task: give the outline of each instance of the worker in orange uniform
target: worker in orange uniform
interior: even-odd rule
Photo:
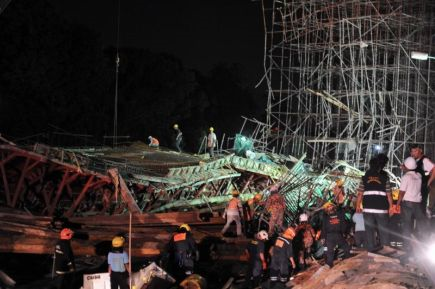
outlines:
[[[71,246],[71,240],[74,234],[72,230],[68,228],[63,228],[60,233],[60,239],[56,244],[54,258],[54,265],[53,267],[57,277],[55,282],[58,289],[62,289],[73,288],[74,284],[73,279],[73,273],[75,270],[75,265],[73,252]]]
[[[184,277],[188,276],[193,274],[194,266],[195,261],[199,261],[199,252],[196,245],[195,241],[191,233],[191,227],[187,224],[182,224],[177,231],[172,237],[170,241],[168,246],[169,250],[173,255],[175,264],[176,272],[177,277],[184,279]]]
[[[147,144],[151,147],[157,148],[159,147],[159,143],[158,139],[152,136],[149,136],[148,138],[149,144]]]
[[[345,240],[344,236],[346,229],[346,225],[343,211],[338,211],[336,205],[331,202],[327,202],[323,207],[325,211],[323,218],[321,235],[322,243],[326,245],[326,264],[332,268],[335,253],[335,249],[337,246],[344,251],[344,258],[348,258],[350,255],[350,247]]]
[[[289,227],[277,238],[274,245],[270,250],[271,259],[270,268],[270,282],[271,280],[270,288],[276,288],[278,281],[282,283],[286,283],[290,275],[289,267],[296,268],[293,254],[292,241],[296,233],[294,228]]]
[[[262,230],[255,235],[255,239],[251,240],[247,247],[245,251],[248,257],[248,269],[246,277],[246,283],[248,284],[248,288],[252,289],[253,288],[258,288],[260,283],[263,270],[266,270],[267,266],[265,255],[265,243],[268,239],[268,235],[266,231]]]
[[[232,193],[232,198],[229,202],[225,210],[223,217],[227,219],[226,223],[221,232],[223,236],[233,221],[234,222],[236,223],[236,227],[237,235],[238,237],[242,236],[241,218],[242,219],[243,218],[242,205],[242,204],[239,198],[239,193],[236,189]]]
[[[278,193],[279,185],[275,185],[270,188],[271,194],[267,200],[265,206],[265,208],[270,214],[268,233],[271,237],[275,231],[275,226],[278,226],[279,229],[282,229],[285,207],[285,201],[282,195]]]

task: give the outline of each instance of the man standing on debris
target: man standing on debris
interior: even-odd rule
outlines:
[[[266,231],[262,230],[255,235],[255,239],[251,241],[248,245],[247,249],[245,251],[248,257],[248,271],[246,277],[246,283],[248,284],[248,288],[252,289],[255,288],[259,288],[260,283],[263,270],[266,270],[267,265],[264,252],[265,250],[265,243],[268,239],[268,235]]]
[[[358,194],[356,208],[357,212],[363,212],[366,235],[367,249],[370,251],[375,251],[377,247],[375,243],[375,234],[377,228],[378,230],[381,246],[388,246],[389,244],[388,235],[388,224],[389,212],[392,208],[392,201],[390,185],[388,175],[383,170],[383,166],[386,162],[375,157],[370,160],[369,164],[369,168],[361,180],[358,190]]]
[[[54,258],[54,269],[57,276],[56,285],[58,289],[64,289],[73,288],[74,284],[73,279],[73,273],[75,270],[75,265],[73,252],[71,246],[71,240],[74,234],[72,230],[68,228],[63,228],[60,233],[60,239],[56,244]]]
[[[411,146],[411,156],[416,160],[417,166],[415,170],[418,173],[422,176],[421,195],[422,199],[421,201],[421,205],[423,212],[427,214],[429,218],[430,218],[435,208],[435,165],[428,157],[424,155],[423,150],[421,145],[416,144]],[[429,203],[427,202],[428,198],[429,193]]]
[[[180,152],[182,152],[182,147],[183,135],[178,125],[179,124],[174,124],[173,127],[175,131],[176,135],[175,141],[175,145],[176,149]]]
[[[262,194],[260,193],[256,193],[253,198],[248,199],[248,201],[243,205],[244,207],[244,211],[245,221],[246,227],[245,225],[246,234],[252,236],[251,234],[254,230],[254,225],[255,209],[260,203],[262,199]]]
[[[129,258],[127,254],[123,249],[124,244],[125,240],[123,236],[115,236],[112,241],[112,248],[111,252],[109,252],[107,260],[108,262],[108,271],[110,275],[111,289],[118,289],[118,285],[120,289],[129,289],[128,279],[129,275]]]
[[[401,166],[405,173],[401,178],[399,198],[396,206],[400,208],[404,240],[404,244],[406,248],[410,248],[410,243],[409,239],[414,226],[414,219],[416,220],[420,235],[426,230],[426,220],[421,208],[422,194],[421,196],[422,177],[416,170],[418,165],[413,157],[408,157]]]
[[[265,206],[265,208],[270,214],[268,233],[271,237],[275,231],[275,226],[278,226],[279,229],[282,229],[284,215],[285,207],[285,201],[282,195],[278,193],[279,188],[279,184],[275,184],[270,188],[271,194],[267,200]]]
[[[195,241],[191,233],[191,227],[187,224],[182,224],[177,231],[172,237],[170,241],[168,246],[168,250],[174,255],[175,268],[177,269],[176,274],[179,279],[183,279],[187,276],[193,274],[194,266],[194,262],[199,260],[199,252],[197,249]]]
[[[344,215],[342,211],[337,211],[337,207],[331,202],[327,202],[324,206],[325,213],[323,217],[322,225],[321,238],[326,246],[326,264],[332,268],[335,253],[335,249],[337,246],[344,251],[344,258],[348,258],[350,255],[350,247],[345,240],[344,236],[346,229],[346,225]]]
[[[295,236],[295,232],[294,228],[290,227],[285,230],[283,234],[277,238],[274,245],[269,252],[271,256],[270,271],[270,282],[271,280],[270,288],[274,289],[277,285],[277,282],[286,283],[290,275],[289,268],[291,263],[292,268],[295,270],[296,266],[293,255],[292,241]]]
[[[229,202],[225,210],[223,217],[227,219],[226,223],[221,232],[223,236],[233,221],[236,223],[237,236],[239,237],[242,236],[241,220],[243,217],[242,204],[239,198],[239,193],[236,189],[232,193],[232,198]]]
[[[207,139],[207,148],[211,158],[215,157],[214,156],[214,148],[216,147],[217,143],[217,138],[215,133],[214,132],[214,128],[212,127],[209,128],[209,133]]]

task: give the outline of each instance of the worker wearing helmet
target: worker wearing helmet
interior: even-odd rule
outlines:
[[[296,233],[294,228],[288,227],[276,240],[274,244],[270,250],[271,259],[270,268],[270,278],[271,284],[270,288],[274,288],[277,282],[286,283],[290,275],[289,268],[291,263],[292,268],[295,270],[296,266],[293,255],[292,241]]]
[[[247,233],[251,234],[253,232],[254,228],[254,222],[255,212],[256,208],[260,205],[262,198],[263,197],[261,193],[256,193],[253,198],[249,198],[247,202],[243,204],[246,227],[245,226]]]
[[[174,128],[176,134],[175,141],[175,145],[176,149],[180,152],[182,152],[182,149],[183,135],[178,125],[179,124],[174,124],[173,126],[173,130]]]
[[[108,271],[110,275],[111,289],[118,289],[118,285],[120,289],[128,289],[129,287],[128,281],[129,271],[129,259],[128,255],[124,250],[124,245],[125,241],[124,237],[120,236],[115,236],[112,240],[112,248],[108,255]]]
[[[75,271],[75,265],[73,252],[71,246],[71,240],[74,234],[72,230],[68,228],[63,228],[60,233],[60,238],[56,244],[54,258],[54,269],[57,276],[56,281],[56,285],[58,289],[71,288],[73,281],[72,283],[73,274],[69,274]]]
[[[350,253],[350,247],[347,243],[344,237],[346,226],[344,214],[341,210],[337,211],[335,204],[331,202],[327,202],[324,206],[325,213],[323,217],[322,226],[322,234],[321,239],[323,240],[322,243],[326,244],[326,264],[332,267],[334,258],[335,249],[337,246],[344,251],[344,258],[349,257]]]
[[[175,274],[178,278],[183,279],[187,276],[193,274],[194,266],[194,262],[199,260],[199,252],[196,245],[195,241],[192,235],[190,226],[187,224],[182,224],[177,230],[175,234],[171,238],[168,247],[169,252],[174,255],[175,269],[176,270]]]
[[[243,217],[243,211],[242,204],[239,198],[239,193],[236,189],[232,193],[232,198],[228,203],[225,210],[223,217],[227,219],[226,223],[221,232],[223,236],[233,221],[234,222],[236,223],[237,236],[239,237],[242,236],[242,232],[241,221]]]
[[[299,224],[296,228],[296,235],[293,241],[295,251],[297,252],[299,269],[304,270],[307,264],[307,259],[311,254],[311,248],[314,242],[315,236],[316,235],[314,229],[308,221],[308,216],[305,212],[299,216]]]
[[[214,132],[214,128],[212,127],[209,128],[209,133],[207,139],[207,149],[209,153],[211,158],[215,157],[214,156],[214,150],[217,145],[217,138],[215,133]]]
[[[149,136],[148,138],[149,144],[147,144],[151,147],[157,148],[159,147],[159,143],[158,139],[152,136]]]
[[[260,283],[263,270],[266,270],[267,266],[264,252],[265,250],[265,243],[268,239],[268,235],[266,231],[262,230],[256,234],[254,239],[249,243],[245,252],[248,257],[248,268],[246,280],[247,282],[248,288],[258,288]]]
[[[268,234],[271,236],[275,233],[275,227],[278,226],[279,230],[282,230],[282,226],[283,222],[285,207],[285,201],[283,196],[279,193],[279,189],[280,185],[275,183],[270,189],[271,193],[267,200],[265,205],[265,209],[270,213]]]

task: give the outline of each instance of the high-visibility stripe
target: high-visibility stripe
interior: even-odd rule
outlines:
[[[386,196],[386,192],[380,191],[364,191],[363,195],[365,196],[372,195]]]
[[[388,210],[376,209],[367,209],[365,208],[364,207],[363,212],[368,213],[388,213]]]

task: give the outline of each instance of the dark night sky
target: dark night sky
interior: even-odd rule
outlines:
[[[263,49],[264,37],[260,2],[256,2],[245,0],[194,0],[178,1],[142,0],[121,1],[120,46],[125,46],[145,48],[155,52],[167,52],[180,58],[186,67],[193,68],[206,72],[215,64],[220,62],[233,63],[240,63],[246,72],[247,84],[252,87],[258,82],[262,75]],[[118,4],[118,0],[51,0],[60,13],[73,21],[89,27],[100,34],[104,43],[114,45],[116,41],[116,33]]]

